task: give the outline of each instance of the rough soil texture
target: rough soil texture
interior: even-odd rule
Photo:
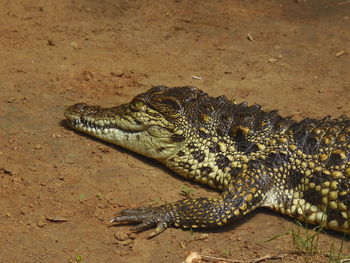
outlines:
[[[63,113],[66,106],[80,101],[108,106],[124,103],[154,85],[195,85],[214,96],[222,95],[252,104],[259,103],[266,109],[278,109],[283,116],[290,115],[297,119],[308,117],[318,118],[328,115],[350,114],[350,1],[334,0],[239,1],[221,0],[198,1],[184,0],[155,1],[99,0],[71,0],[5,1],[0,2],[0,223],[0,262],[182,262],[191,250],[209,256],[248,260],[269,254],[284,255],[283,259],[270,260],[270,262],[305,262],[305,256],[298,254],[290,236],[283,233],[297,228],[294,221],[271,212],[260,209],[238,222],[220,229],[191,232],[173,228],[152,239],[146,239],[149,232],[131,233],[129,225],[111,227],[108,223],[115,213],[125,208],[162,204],[183,198],[182,191],[184,185],[194,190],[193,196],[217,195],[214,191],[185,181],[154,161],[72,131],[65,125]],[[320,235],[320,250],[328,253],[333,244],[337,249],[343,240],[343,252],[350,254],[350,240],[333,231]],[[312,256],[312,262],[328,262],[328,258],[323,255]]]

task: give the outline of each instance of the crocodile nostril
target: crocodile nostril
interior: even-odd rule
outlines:
[[[88,105],[85,103],[78,103],[74,105],[74,108],[80,112],[82,112],[82,114],[85,110],[85,109]]]

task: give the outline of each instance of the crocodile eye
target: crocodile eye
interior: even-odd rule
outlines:
[[[144,106],[145,105],[144,101],[138,98],[134,98],[131,103],[131,104],[134,108],[138,108],[138,109]]]

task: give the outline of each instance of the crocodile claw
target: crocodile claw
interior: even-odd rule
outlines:
[[[150,228],[155,227],[155,229],[149,236],[149,238],[153,237],[159,234],[173,224],[173,219],[171,215],[166,211],[160,207],[150,208],[144,207],[140,207],[135,209],[127,209],[123,210],[114,218],[109,222],[114,223],[139,223],[131,229],[137,232],[145,230]]]

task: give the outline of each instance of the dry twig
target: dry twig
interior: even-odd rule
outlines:
[[[254,43],[255,43],[255,41],[250,33],[248,33],[247,38],[248,40]]]
[[[183,263],[192,263],[211,262],[221,262],[240,263],[256,263],[264,261],[268,259],[272,260],[275,259],[281,259],[285,256],[283,255],[274,255],[268,254],[264,256],[255,259],[247,260],[240,260],[221,258],[209,256],[201,255],[197,252],[190,252],[190,253],[186,259]]]

